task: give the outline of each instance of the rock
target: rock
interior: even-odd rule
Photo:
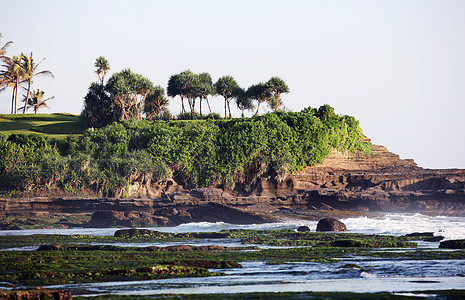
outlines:
[[[57,250],[63,249],[61,248],[64,246],[60,245],[56,245],[52,244],[50,245],[41,245],[38,249],[38,251]]]
[[[323,218],[318,222],[316,231],[347,231],[346,225],[340,221],[336,219],[332,218]]]
[[[156,236],[162,234],[164,233],[162,233],[157,231],[145,229],[125,229],[121,230],[117,230],[114,234],[115,237],[135,237],[152,236]]]
[[[426,237],[424,236],[433,237],[434,235],[434,233],[432,232],[415,232],[413,233],[404,235],[407,237]]]
[[[307,226],[301,226],[297,228],[297,231],[300,232],[309,232],[310,230],[311,229]]]
[[[465,249],[465,239],[460,239],[462,240],[452,240],[442,241],[439,246],[439,248],[450,249]]]
[[[32,290],[6,291],[0,291],[0,299],[14,300],[19,299],[58,299],[65,300],[72,299],[72,295],[69,291],[51,290],[36,288],[38,289]]]

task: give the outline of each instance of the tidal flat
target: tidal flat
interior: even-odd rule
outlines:
[[[465,249],[439,249],[437,241],[428,232],[402,236],[352,233],[340,233],[298,232],[294,229],[264,230],[236,229],[213,232],[194,232],[172,233],[146,229],[117,230],[113,235],[92,236],[88,235],[73,235],[41,234],[17,236],[0,236],[0,280],[2,289],[10,290],[40,287],[69,290],[74,295],[116,297],[141,297],[168,294],[188,294],[191,289],[202,290],[212,298],[219,289],[240,291],[249,291],[253,296],[258,288],[265,288],[259,299],[270,299],[287,286],[286,292],[294,292],[292,285],[304,287],[310,282],[325,284],[324,280],[372,280],[376,278],[379,284],[396,276],[405,276],[412,291],[444,286],[443,290],[449,290],[451,285],[438,285],[443,278],[463,279],[465,267]],[[296,295],[284,295],[306,299],[302,295],[296,296],[301,291],[296,289]],[[369,292],[382,292],[381,288]],[[391,294],[384,295],[390,300]],[[228,299],[235,299],[235,294]]]

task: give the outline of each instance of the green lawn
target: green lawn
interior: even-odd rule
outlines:
[[[51,137],[60,138],[72,134],[72,135],[81,134],[84,130],[80,124],[79,120],[79,116],[68,114],[18,114],[14,115],[6,114],[0,114],[0,132],[9,135],[15,133],[30,133],[43,134]]]

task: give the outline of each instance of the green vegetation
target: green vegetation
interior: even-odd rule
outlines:
[[[0,189],[5,193],[20,190],[31,192],[47,189],[59,189],[69,192],[74,192],[89,188],[99,195],[122,197],[132,181],[157,181],[172,177],[178,182],[188,187],[223,186],[251,191],[261,179],[281,180],[284,175],[321,162],[334,148],[360,155],[368,155],[371,150],[370,144],[364,141],[362,132],[356,119],[350,116],[338,116],[328,104],[316,109],[308,108],[300,112],[275,112],[249,119],[180,121],[136,121],[132,120],[115,123],[100,129],[89,128],[82,136],[59,139],[36,135],[11,134],[7,136],[0,133]],[[35,118],[16,119],[32,129],[43,132],[54,133],[67,128],[71,131],[78,132],[74,116],[51,115],[49,120],[56,120],[63,117],[61,123],[51,121],[47,124],[36,124]],[[8,125],[10,119],[4,119],[3,126],[15,126],[20,129],[19,125]]]
[[[84,130],[80,123],[79,116],[67,114],[8,114],[10,115],[2,114],[0,116],[0,132],[6,135],[17,134],[28,134],[33,133],[44,134],[49,137],[62,138],[74,134],[82,134]]]

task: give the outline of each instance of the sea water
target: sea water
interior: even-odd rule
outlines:
[[[144,281],[93,283],[52,286],[49,288],[66,288],[76,295],[83,294],[154,295],[168,293],[172,294],[262,292],[342,291],[351,292],[394,292],[455,289],[465,289],[465,260],[411,260],[364,258],[353,257],[344,259],[337,263],[328,264],[307,262],[295,262],[276,265],[269,265],[261,261],[240,262],[244,268],[215,270],[227,274],[227,276],[202,278],[181,278]],[[465,239],[465,219],[457,217],[429,216],[418,214],[380,214],[367,216],[342,219],[349,231],[355,233],[401,235],[416,232],[431,232],[449,239]],[[252,229],[256,230],[275,229],[294,229],[306,224],[312,231],[316,230],[317,222],[304,220],[284,219],[276,223],[244,225],[236,225],[220,222],[215,223],[201,222],[184,224],[173,227],[161,227],[149,229],[173,233],[196,232],[213,232],[229,229]],[[50,229],[7,231],[0,231],[0,235],[59,234],[113,235],[117,228],[73,228],[71,229]],[[190,245],[209,245],[240,246],[239,240],[209,239],[188,241]],[[155,243],[133,244],[117,243],[121,246],[133,246],[168,245],[177,243]],[[346,263],[358,264],[362,269],[339,268]],[[426,243],[420,243],[419,247],[437,248],[439,243]]]

